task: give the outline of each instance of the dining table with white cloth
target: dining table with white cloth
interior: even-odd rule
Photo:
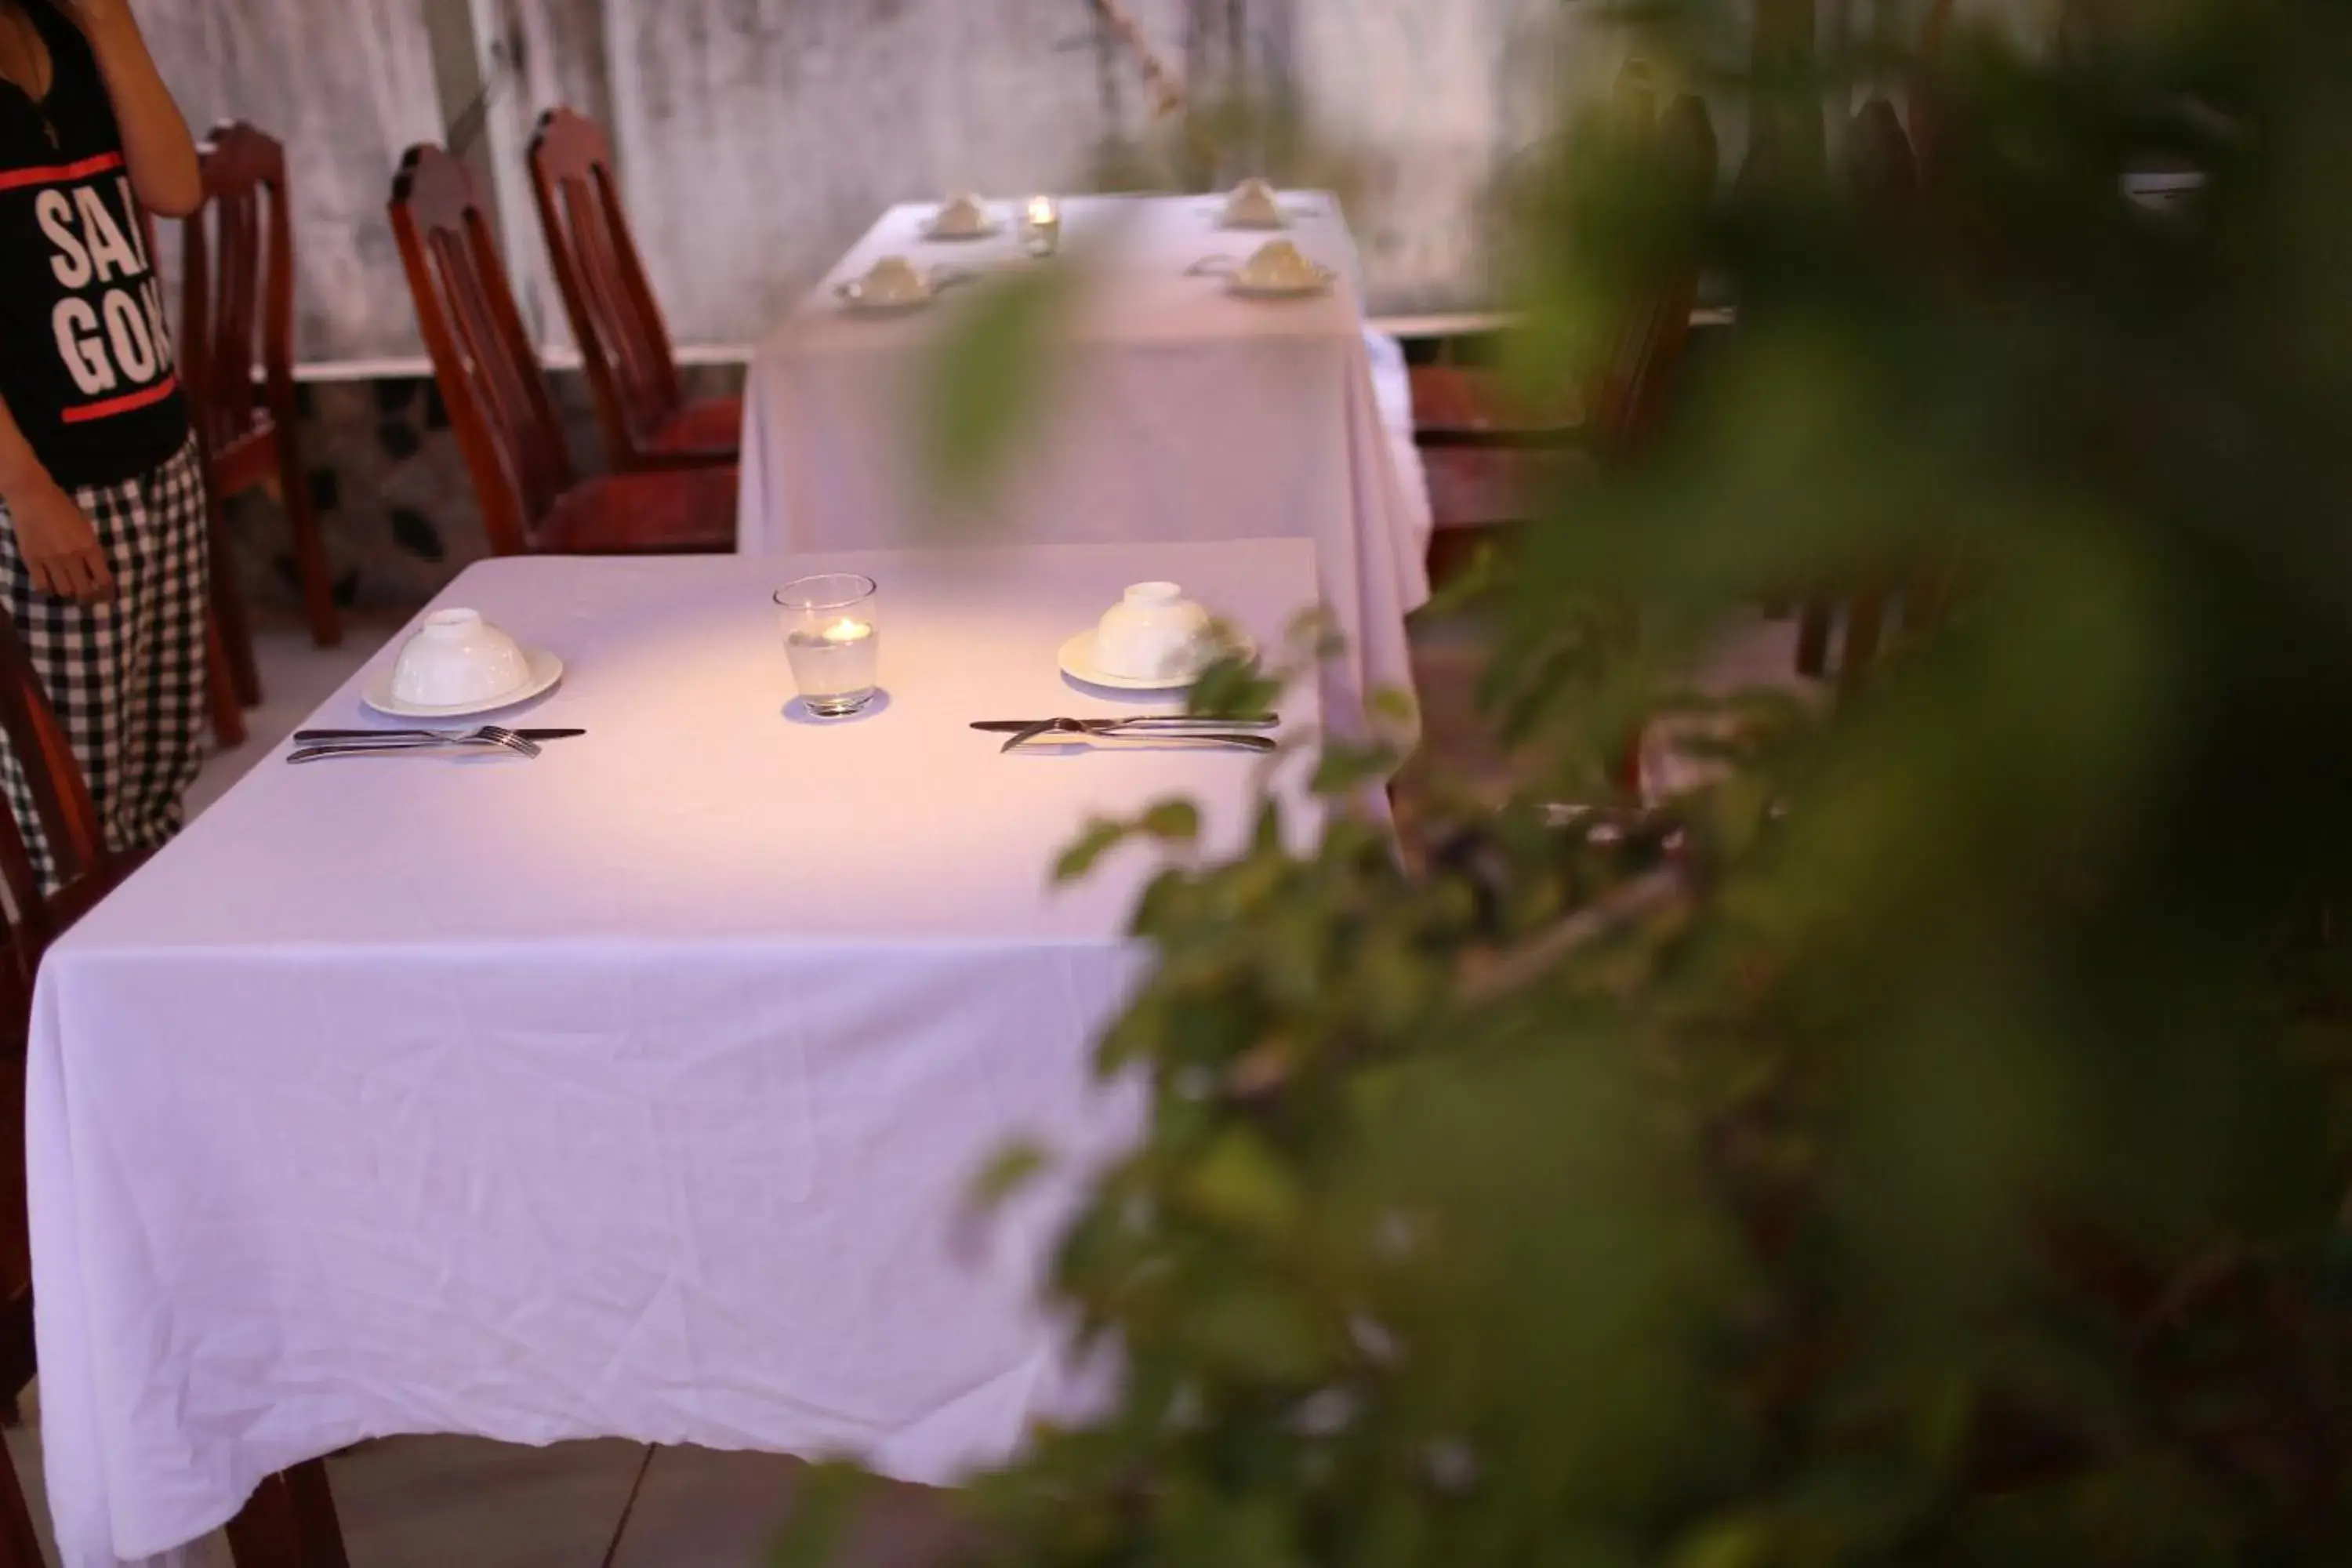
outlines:
[[[927,238],[933,206],[911,203],[891,207],[758,346],[746,378],[737,546],[750,555],[961,541],[1162,541],[1305,537],[1317,542],[1325,605],[1349,647],[1324,674],[1331,722],[1349,725],[1375,689],[1412,690],[1404,616],[1426,600],[1430,509],[1412,441],[1410,404],[1394,344],[1366,330],[1359,256],[1338,199],[1327,191],[1284,192],[1289,226],[1281,233],[1221,228],[1217,197],[1096,195],[1062,201],[1060,253],[1042,261],[1024,254],[1016,203],[1000,203],[1001,229],[981,239]],[[1000,477],[982,493],[940,502],[923,434],[946,320],[1005,275],[1040,268],[1078,268],[1073,303],[1050,338],[1019,352],[1043,357],[1042,388],[1013,433]],[[883,317],[848,310],[835,291],[887,255],[978,276],[920,310]],[[1202,261],[1238,263],[1278,237],[1336,275],[1329,291],[1297,300],[1234,298],[1223,278],[1192,271]],[[1027,385],[1037,372],[1008,363],[1003,378]]]
[[[1071,1363],[1038,1282],[1085,1174],[1137,1136],[1146,1097],[1133,1081],[1096,1082],[1091,1056],[1145,963],[1129,923],[1140,888],[1171,851],[1134,843],[1066,886],[1051,870],[1088,821],[1185,795],[1201,805],[1204,850],[1238,848],[1270,791],[1304,843],[1318,812],[1297,781],[1308,761],[1161,742],[1004,752],[971,721],[1132,713],[1138,700],[1080,691],[1057,672],[1055,650],[1136,580],[1178,579],[1237,626],[1269,639],[1316,590],[1315,545],[1281,539],[743,558],[514,558],[470,566],[443,595],[566,661],[561,684],[502,722],[583,729],[530,757],[438,752],[295,764],[269,754],[52,949],[39,974],[28,1058],[28,1167],[47,1483],[66,1568],[185,1552],[272,1473],[376,1435],[453,1432],[530,1444],[594,1436],[862,1459],[895,1478],[938,1484],[1012,1456],[1034,1419],[1079,1412],[1099,1383]],[[853,571],[876,579],[882,695],[853,719],[817,721],[794,704],[772,594],[789,576]],[[1057,1152],[1045,1181],[986,1222],[970,1205],[975,1174],[1016,1138]],[[358,697],[389,647],[319,710],[321,725],[372,723]],[[1285,732],[1318,722],[1312,687],[1285,696]]]

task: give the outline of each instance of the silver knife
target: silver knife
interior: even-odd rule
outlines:
[[[1270,730],[1279,726],[1279,714],[1267,713],[1239,717],[1174,714],[1147,714],[1120,717],[1101,717],[1073,721],[1089,732],[1131,730],[1172,731],[1200,731]],[[971,729],[995,733],[1012,733],[1061,721],[1054,719],[1020,721],[1003,720],[971,721]]]

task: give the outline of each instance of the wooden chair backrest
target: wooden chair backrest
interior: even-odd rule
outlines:
[[[1956,0],[1930,0],[1922,32],[1906,106],[1908,138],[1922,179],[1932,181],[1937,177],[1937,162],[1942,152],[1941,115],[1934,77],[1950,32]]]
[[[494,552],[509,555],[528,552],[536,525],[574,479],[545,378],[525,330],[496,243],[491,219],[466,167],[439,145],[424,142],[407,150],[395,178],[388,209],[439,387],[474,480]]]
[[[241,121],[215,126],[200,153],[205,202],[183,223],[183,278],[180,346],[181,372],[196,426],[208,452],[223,453],[253,431],[257,423],[253,372],[259,365],[267,406],[281,429],[294,418],[294,279],[290,205],[283,144]]]
[[[1913,146],[1891,101],[1876,97],[1864,104],[1853,116],[1847,137],[1847,172],[1850,193],[1869,221],[1901,232],[1907,229],[1915,215],[1919,193],[1919,170]]]
[[[584,363],[607,448],[616,466],[645,446],[684,401],[671,340],[649,283],[624,208],[609,142],[596,122],[561,106],[542,113],[530,146],[530,163],[542,235]]]
[[[1622,462],[1637,455],[1662,427],[1689,339],[1691,313],[1696,303],[1700,266],[1695,255],[1675,261],[1633,297],[1620,321],[1586,395],[1591,447],[1603,462]],[[1712,197],[1718,174],[1719,151],[1706,104],[1695,94],[1683,94],[1659,118],[1652,151],[1662,177],[1675,182],[1697,213]]]
[[[1922,569],[1906,571],[1880,566],[1865,570],[1838,600],[1820,595],[1807,601],[1799,627],[1797,667],[1801,674],[1834,677],[1842,699],[1851,698],[1864,684],[1886,637],[1890,616],[1898,610],[1906,630],[1916,629],[1941,617],[1949,585],[1940,573]],[[1919,202],[1919,170],[1914,152],[1893,104],[1874,98],[1856,111],[1849,126],[1846,145],[1848,187],[1863,224],[1892,245],[1906,244],[1914,231]],[[1841,627],[1843,635],[1832,669],[1832,642]]]

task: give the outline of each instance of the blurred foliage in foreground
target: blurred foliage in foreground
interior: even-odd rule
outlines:
[[[1552,1565],[2300,1563],[2352,1561],[2352,1242],[2347,1242],[2347,921],[2352,842],[2352,8],[2321,0],[2173,0],[2117,8],[2095,41],[2028,57],[1962,30],[1931,68],[1935,163],[1916,231],[1895,236],[1850,208],[1836,175],[1748,185],[1710,215],[1701,241],[1743,317],[1645,462],[1569,497],[1522,541],[1480,606],[1497,639],[1488,688],[1517,746],[1523,797],[1463,807],[1430,865],[1401,869],[1380,830],[1341,817],[1309,859],[1265,837],[1244,859],[1169,872],[1136,917],[1158,969],[1104,1047],[1105,1069],[1147,1071],[1160,1091],[1149,1142],[1101,1179],[1061,1247],[1055,1292],[1126,1365],[1117,1407],[971,1489],[987,1562],[1027,1568]],[[1631,721],[1689,712],[1675,672],[1759,602],[1927,560],[1958,567],[1958,606],[1846,704],[1738,703],[1729,767],[1662,821],[1564,833],[1537,802],[1594,798]],[[1591,342],[1658,216],[1584,134],[1531,207],[1528,344]],[[1738,57],[1702,11],[1653,7],[1646,49],[1671,69]],[[2121,199],[2118,176],[2147,161],[2205,173],[2201,195],[2165,214]],[[1822,59],[1806,94],[1903,61]],[[1181,839],[1190,814],[1164,809],[1137,830]]]

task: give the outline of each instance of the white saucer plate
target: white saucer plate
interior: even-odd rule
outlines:
[[[918,232],[924,240],[935,243],[962,243],[992,237],[1005,232],[1008,226],[1003,218],[992,216],[981,226],[971,229],[941,229],[937,218],[923,220]]]
[[[1091,627],[1071,636],[1058,649],[1058,667],[1066,676],[1087,685],[1119,690],[1160,692],[1182,689],[1191,687],[1205,664],[1182,676],[1146,679],[1118,676],[1099,669],[1094,663],[1097,630]],[[1222,651],[1243,658],[1255,657],[1255,642],[1245,633],[1235,633],[1235,639]]]
[[[1328,294],[1334,288],[1338,276],[1334,270],[1318,266],[1315,279],[1286,284],[1249,283],[1236,274],[1229,278],[1225,291],[1234,297],[1248,300],[1286,300],[1306,298]]]
[[[388,660],[368,678],[361,694],[365,706],[388,716],[408,718],[453,718],[489,713],[530,700],[553,687],[561,679],[564,668],[559,658],[544,649],[528,648],[524,652],[530,674],[521,685],[489,700],[452,705],[425,705],[404,702],[393,694],[394,664]]]
[[[1271,217],[1238,217],[1227,212],[1220,205],[1209,207],[1207,214],[1215,227],[1233,232],[1273,233],[1287,230],[1300,223],[1320,216],[1318,209],[1285,204],[1277,216]]]
[[[855,315],[884,317],[908,314],[926,308],[937,299],[936,285],[930,292],[916,298],[886,301],[867,300],[854,280],[837,286],[835,292],[846,310]]]

